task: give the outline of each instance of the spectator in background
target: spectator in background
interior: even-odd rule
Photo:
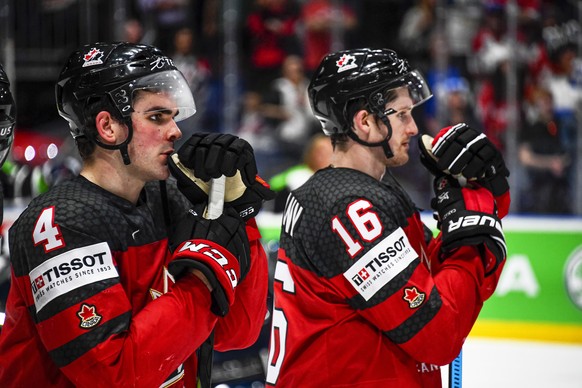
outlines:
[[[505,151],[505,133],[508,122],[507,83],[507,75],[509,67],[508,61],[509,51],[505,51],[505,57],[499,61],[493,72],[482,80],[477,99],[477,107],[481,125],[489,138],[500,150]]]
[[[434,97],[423,104],[426,130],[431,136],[435,136],[443,126],[464,122],[473,128],[482,131],[482,125],[475,113],[475,104],[472,86],[467,78],[463,76],[464,70],[454,63],[447,62],[445,68],[439,69],[440,56],[449,56],[449,47],[444,35],[435,31],[431,35],[429,39],[431,56],[430,67],[427,73],[427,81],[430,87],[434,92]]]
[[[317,67],[324,56],[330,52],[342,48],[334,46],[343,44],[344,38],[344,33],[351,31],[356,28],[358,23],[355,12],[348,5],[339,6],[336,1],[326,0],[311,0],[304,2],[301,11],[301,21],[304,29],[303,46],[306,73],[310,76]]]
[[[255,0],[254,9],[247,17],[246,24],[249,57],[248,70],[248,87],[261,92],[268,88],[270,83],[280,74],[280,70],[286,57],[290,54],[299,54],[300,48],[296,33],[296,26],[299,16],[299,9],[294,0]]]
[[[474,38],[472,44],[474,55],[470,64],[470,71],[476,86],[477,94],[476,98],[477,106],[477,112],[481,125],[491,141],[500,149],[504,151],[504,135],[507,125],[508,114],[507,93],[507,72],[509,68],[509,61],[512,54],[510,42],[507,35],[507,23],[504,6],[498,2],[492,1],[484,4],[482,24]]]
[[[483,5],[482,18],[481,25],[475,35],[472,42],[472,50],[474,54],[470,62],[470,72],[476,78],[493,73],[500,62],[507,59],[509,47],[509,42],[507,38],[507,23],[504,6],[492,2]]]
[[[560,128],[553,111],[553,101],[551,92],[538,87],[532,94],[532,108],[526,116],[527,119],[520,134],[520,142],[518,152],[519,161],[524,168],[526,173],[524,177],[526,181],[521,185],[520,195],[521,211],[535,213],[557,213],[562,214],[571,213],[571,207],[572,199],[571,194],[570,181],[567,176],[567,170],[570,164],[570,159],[560,140]]]
[[[247,91],[242,97],[241,110],[237,132],[238,136],[248,141],[254,149],[257,166],[262,172],[262,177],[267,180],[282,169],[281,147],[276,134],[276,127],[280,121],[279,116],[279,109],[271,104],[265,104],[262,95],[255,91]]]
[[[507,127],[508,114],[507,91],[507,73],[509,69],[511,57],[513,54],[516,65],[519,65],[518,52],[512,52],[511,42],[507,34],[507,23],[505,5],[498,1],[490,1],[483,4],[483,17],[482,24],[475,36],[472,43],[473,50],[475,54],[470,65],[470,70],[474,80],[476,89],[477,114],[485,133],[496,146],[504,152],[505,146],[504,134]]]
[[[482,17],[483,7],[480,0],[453,0],[446,3],[446,7],[439,11],[443,13],[442,17],[445,19],[441,31],[444,35],[447,47],[448,54],[447,59],[448,64],[458,68],[461,76],[468,78],[469,74],[468,69],[468,61],[473,55],[471,46],[473,39],[479,28]]]
[[[471,127],[483,132],[482,126],[474,111],[474,102],[469,82],[465,78],[458,75],[450,75],[441,82],[430,88],[435,91],[435,99],[436,104],[442,104],[442,121],[438,119],[437,115],[427,115],[427,128],[431,136],[435,136],[443,125],[448,125],[463,122],[467,124]]]
[[[137,0],[145,25],[147,33],[155,32],[155,38],[154,44],[164,52],[171,52],[176,31],[192,23],[192,7],[191,0]]]
[[[577,114],[577,110],[581,108],[582,100],[582,85],[581,80],[576,78],[576,73],[580,71],[582,68],[576,69],[577,51],[573,43],[567,43],[558,47],[550,53],[550,68],[543,74],[541,84],[548,89],[552,96],[554,112],[557,124],[560,129],[560,139],[563,146],[574,164],[577,156],[576,148],[577,142],[577,131],[578,125]]]
[[[123,41],[131,43],[143,43],[144,37],[145,36],[143,26],[139,20],[135,18],[131,18],[124,21],[123,32]]]
[[[579,125],[579,113],[582,108],[582,63],[578,49],[580,30],[580,21],[575,18],[578,10],[577,3],[568,4],[560,1],[560,4],[547,4],[542,15],[542,23],[544,27],[542,32],[543,40],[546,46],[549,63],[540,76],[540,84],[552,94],[555,119],[559,130],[559,135],[562,145],[568,154],[571,166],[577,166],[579,156],[576,148],[578,140],[577,134]],[[568,172],[570,181],[574,183],[576,168],[570,168]]]
[[[430,65],[430,51],[429,47],[430,41],[430,37],[436,28],[436,0],[417,0],[415,5],[409,8],[405,14],[401,23],[398,36],[401,45],[412,62],[416,63],[420,70],[426,72]]]
[[[296,189],[304,183],[317,171],[330,165],[331,157],[333,150],[330,139],[323,134],[319,133],[312,136],[307,143],[301,162],[274,176],[269,182],[271,189],[278,193],[274,200],[268,204],[272,204],[274,213],[282,213],[284,209],[287,198],[291,191]]]
[[[310,137],[314,134],[319,132],[319,123],[312,112],[307,95],[307,89],[309,82],[305,74],[302,60],[299,56],[291,55],[286,58],[281,69],[281,76],[272,83],[272,101],[278,106],[280,122],[277,128],[277,134],[288,164],[295,164],[299,162]]]
[[[208,104],[209,94],[209,85],[211,73],[208,62],[199,56],[196,49],[194,33],[190,27],[185,27],[178,30],[174,36],[173,47],[171,54],[174,64],[183,75],[189,85],[196,102],[197,113],[184,121],[179,126],[184,134],[183,139],[187,139],[195,131],[205,130],[204,126],[205,110]]]

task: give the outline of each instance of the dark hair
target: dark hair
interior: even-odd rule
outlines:
[[[113,118],[120,123],[124,122],[124,118],[119,111],[113,104],[108,95],[101,95],[89,98],[85,107],[85,130],[83,131],[83,135],[77,136],[75,139],[79,153],[82,159],[86,160],[91,157],[96,147],[96,141],[98,134],[95,122],[98,114],[103,111],[109,112]]]

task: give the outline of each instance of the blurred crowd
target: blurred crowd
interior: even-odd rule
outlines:
[[[581,35],[577,2],[570,0],[260,0],[237,2],[237,63],[240,75],[237,87],[238,99],[236,133],[250,142],[256,151],[260,173],[268,180],[275,179],[276,186],[282,188],[281,177],[284,172],[308,165],[309,153],[321,129],[311,112],[306,93],[309,78],[324,54],[343,48],[364,47],[387,47],[396,50],[422,71],[430,84],[434,97],[414,111],[420,132],[435,135],[442,127],[463,121],[485,133],[505,152],[514,152],[518,162],[512,193],[518,205],[512,212],[543,214],[570,214],[574,213],[578,122],[577,115],[582,99],[582,64],[578,44]],[[133,0],[128,10],[123,32],[123,40],[155,44],[171,56],[190,84],[196,101],[197,114],[182,126],[185,138],[193,131],[223,131],[221,103],[224,93],[224,7],[229,2],[214,0]],[[420,206],[428,207],[431,190],[428,174],[415,162],[394,171]],[[74,175],[75,164],[69,161],[64,169],[44,168],[45,174]],[[508,149],[508,134],[511,130],[517,140],[517,149]],[[66,6],[74,1],[51,0],[52,6]],[[14,169],[4,181],[16,182]],[[54,177],[46,176],[44,181],[55,182]]]

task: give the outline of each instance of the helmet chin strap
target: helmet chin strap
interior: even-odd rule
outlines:
[[[132,138],[133,134],[133,129],[131,121],[131,117],[125,121],[128,128],[128,135],[126,139],[122,143],[113,145],[106,144],[101,142],[97,139],[94,140],[97,145],[105,149],[111,150],[115,150],[117,149],[121,151],[122,159],[125,165],[129,165],[131,162],[128,152],[128,145]]]
[[[347,131],[348,136],[353,140],[359,144],[369,147],[376,147],[381,146],[385,155],[389,159],[394,156],[392,150],[391,150],[388,142],[392,135],[392,128],[389,122],[388,118],[385,114],[381,113],[382,114],[377,114],[383,123],[387,126],[388,130],[387,136],[381,141],[377,142],[367,142],[359,138],[354,131],[351,130]]]

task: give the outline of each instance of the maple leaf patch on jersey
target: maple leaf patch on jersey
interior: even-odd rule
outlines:
[[[409,287],[404,289],[404,292],[403,299],[409,303],[409,307],[413,309],[418,307],[424,302],[425,298],[425,293],[421,292],[420,293],[416,287]]]
[[[76,312],[80,319],[80,327],[86,329],[92,328],[98,324],[103,317],[97,313],[95,306],[83,303],[80,310],[80,311]]]

